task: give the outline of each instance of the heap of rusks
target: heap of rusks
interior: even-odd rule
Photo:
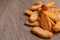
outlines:
[[[39,36],[40,37],[45,38],[49,38],[53,37],[53,32],[59,32],[60,30],[60,8],[56,8],[56,3],[52,1],[53,2],[46,3],[48,4],[40,2],[36,2],[31,8],[32,9],[28,9],[25,11],[25,15],[26,13],[29,17],[29,21],[28,19],[25,24],[29,25],[33,27],[31,31],[33,33]]]

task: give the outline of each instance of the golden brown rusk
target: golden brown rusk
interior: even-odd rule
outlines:
[[[49,38],[53,37],[53,33],[47,30],[45,30],[40,27],[33,27],[31,31],[35,34],[39,36],[40,37],[45,38]]]
[[[51,18],[47,17],[49,16],[44,13],[42,13],[41,16],[41,21],[40,19],[41,23],[41,26],[43,29],[51,31],[51,27],[52,27],[50,19]]]
[[[60,30],[60,21],[56,23],[54,27],[53,25],[53,31],[55,32],[59,32]]]

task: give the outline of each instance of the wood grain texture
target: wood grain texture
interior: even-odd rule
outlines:
[[[25,20],[29,19],[28,18],[25,14],[24,16],[24,11],[32,6],[32,4],[36,2],[36,1],[40,1],[38,0],[0,0],[0,40],[60,40],[60,33],[55,34],[53,38],[49,39],[43,39],[39,37],[38,37],[30,32],[30,31],[32,27],[27,27],[29,26],[24,25]],[[59,3],[60,5],[59,1],[60,2],[59,0],[57,1],[58,0],[53,0],[54,1],[58,2],[57,3],[57,7],[60,7]],[[50,0],[40,0],[45,3],[46,3],[50,1],[52,0]]]

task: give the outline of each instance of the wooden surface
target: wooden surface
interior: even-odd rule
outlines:
[[[29,19],[28,18],[25,14],[24,16],[24,11],[32,6],[32,4],[36,2],[36,1],[40,1],[38,0],[0,0],[0,40],[60,40],[60,33],[55,34],[53,35],[55,36],[50,39],[43,39],[39,37],[38,37],[30,32],[30,31],[32,27],[27,27],[29,26],[24,25],[25,20]],[[59,4],[60,1],[58,0],[53,0],[54,1],[58,2],[57,3],[57,7],[60,7],[60,2]],[[46,3],[50,1],[52,1],[50,0],[41,0]]]

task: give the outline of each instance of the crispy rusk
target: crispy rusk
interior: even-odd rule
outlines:
[[[25,10],[25,14],[30,15],[33,13],[32,11],[28,9],[29,10]]]
[[[29,22],[31,21],[26,21],[25,24],[31,26],[35,26],[33,27],[38,26],[40,26],[40,23],[37,21],[33,23]]]
[[[50,17],[54,22],[60,21],[59,17],[58,17],[54,14],[51,12],[47,11],[43,11],[43,13],[44,13]]]
[[[33,4],[35,5],[41,5],[42,3],[43,2],[39,1],[35,3]]]
[[[48,10],[54,8],[55,8],[55,2],[49,2],[48,4],[44,4],[40,7],[44,10]]]
[[[55,15],[60,19],[60,9],[55,9],[56,11]]]
[[[51,27],[52,27],[49,16],[44,13],[42,13],[41,16],[41,21],[40,19],[41,23],[41,26],[43,29],[51,31]]]
[[[54,14],[55,15],[56,15],[60,14],[60,9],[56,8],[51,8],[53,9],[49,9],[48,11]]]
[[[31,8],[33,10],[37,10],[41,7],[43,3],[40,2],[36,2]]]
[[[31,31],[33,32],[31,33],[33,33],[39,36],[39,37],[46,38],[51,38],[53,35],[53,33],[47,30],[45,30],[40,27],[33,27]]]
[[[30,20],[31,22],[35,22],[38,18],[38,12],[33,12],[31,16],[30,15]]]
[[[52,1],[52,2],[47,3],[46,6],[50,8],[55,8],[56,7],[56,3]]]
[[[56,23],[54,27],[53,25],[53,31],[55,32],[59,32],[60,30],[60,21]]]
[[[40,9],[40,5],[35,6],[37,5],[33,5],[31,8],[31,10],[35,10],[34,11],[38,10],[39,7]]]

